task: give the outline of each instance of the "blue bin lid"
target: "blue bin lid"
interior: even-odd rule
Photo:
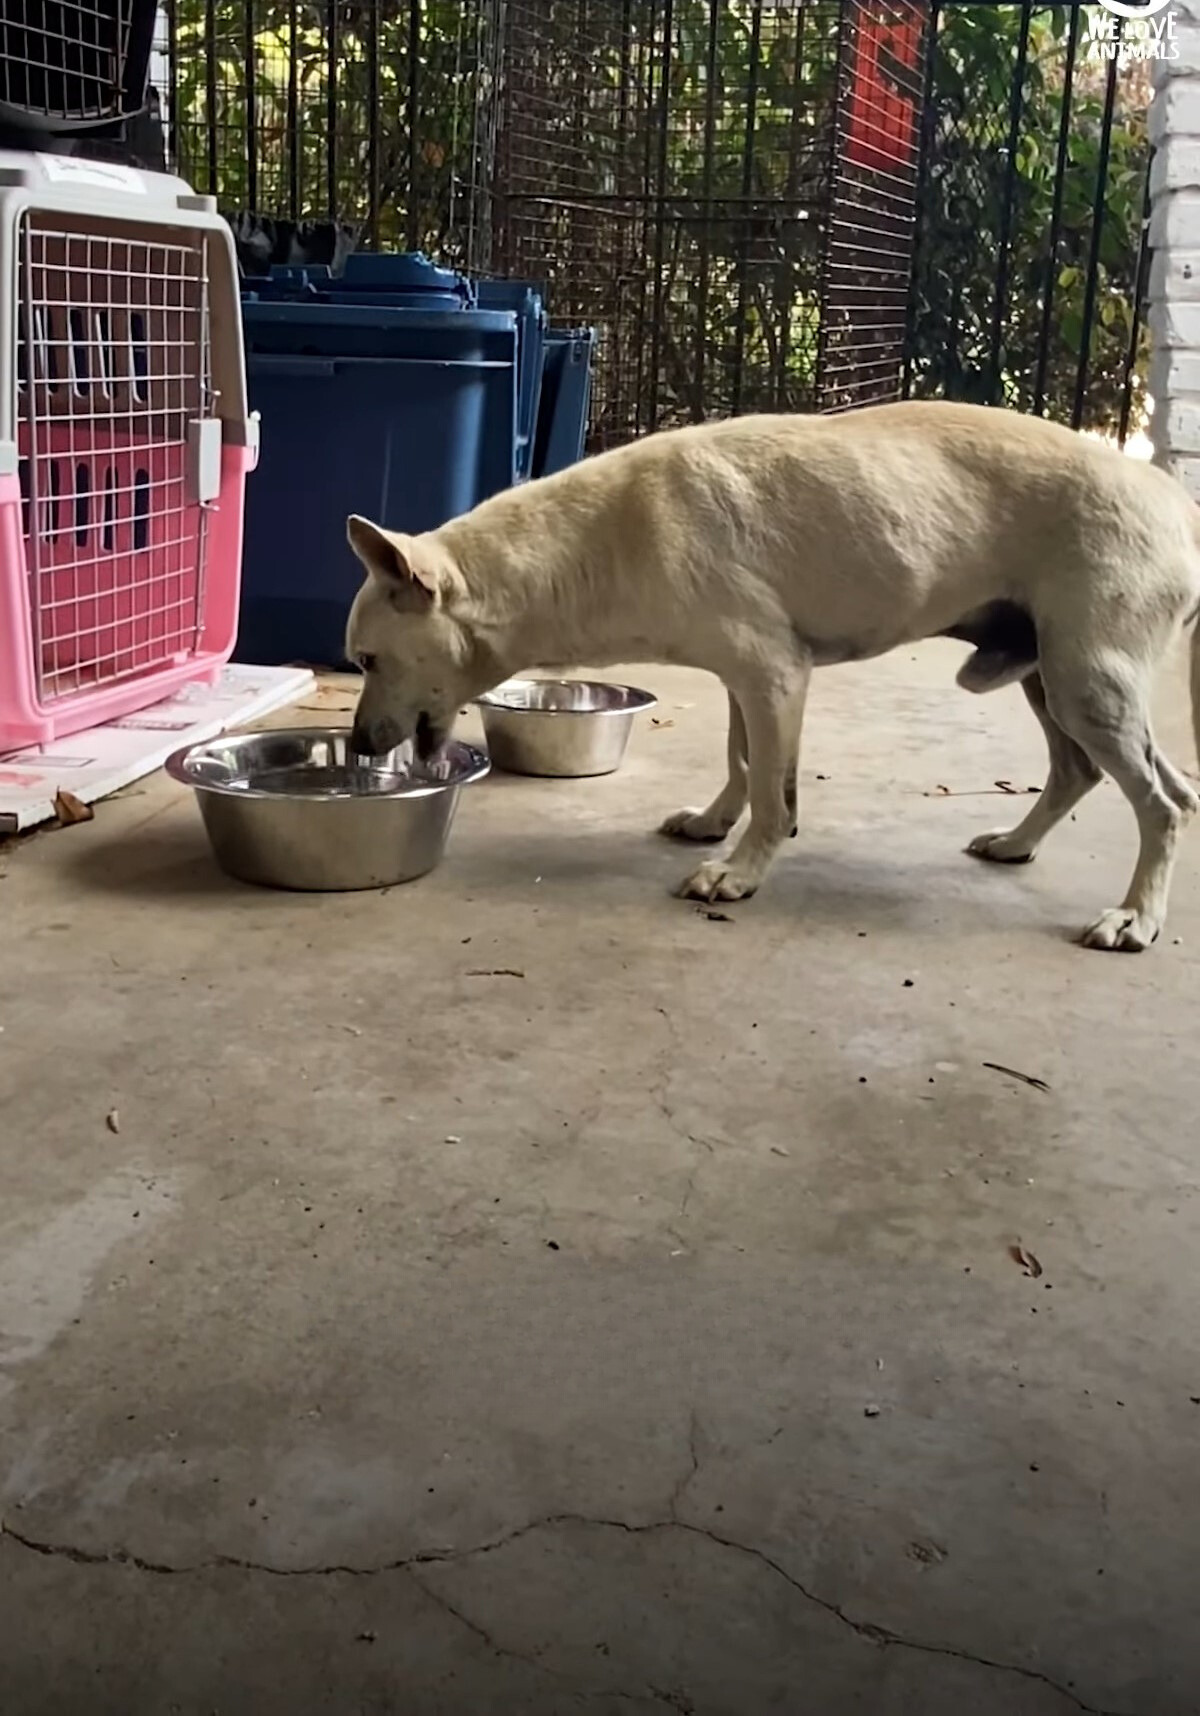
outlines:
[[[245,281],[242,287],[243,301],[261,300],[278,302],[371,303],[412,310],[459,312],[477,307],[474,283],[454,270],[437,266],[420,252],[390,254],[352,253],[341,275],[334,275],[327,265],[273,266],[268,276]]]
[[[438,266],[420,251],[400,253],[357,252],[350,255],[335,288],[351,292],[379,292],[407,299],[411,295],[425,298],[434,295],[469,305],[476,301],[475,288],[469,279],[455,270]]]

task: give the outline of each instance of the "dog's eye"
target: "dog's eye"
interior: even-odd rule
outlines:
[[[377,663],[377,658],[374,654],[364,653],[356,656],[356,664],[360,670],[365,674],[375,670]]]

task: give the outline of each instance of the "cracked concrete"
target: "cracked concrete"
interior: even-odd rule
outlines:
[[[589,1580],[604,1551],[570,1539],[597,1533],[617,1533],[632,1537],[678,1532],[756,1562],[790,1587],[805,1601],[879,1651],[892,1649],[996,1671],[997,1711],[1012,1709],[1011,1675],[1055,1696],[1049,1701],[1021,1705],[1029,1709],[1094,1711],[1091,1707],[1039,1671],[996,1663],[961,1650],[911,1641],[869,1623],[859,1622],[809,1590],[768,1555],[676,1517],[637,1526],[620,1521],[565,1515],[530,1523],[493,1542],[457,1552],[428,1552],[378,1567],[343,1566],[288,1568],[224,1558],[192,1566],[172,1566],[132,1557],[120,1551],[103,1554],[36,1542],[6,1528],[3,1535],[32,1553],[82,1566],[127,1566],[146,1573],[185,1577],[228,1569],[289,1579],[383,1578],[395,1574],[410,1574],[425,1593],[496,1657],[529,1664],[571,1682],[571,1668],[555,1669],[543,1660],[544,1650],[530,1644],[523,1651],[501,1641],[492,1627],[472,1618],[434,1579],[437,1572],[468,1563],[476,1557],[497,1555],[537,1534],[567,1537],[567,1555],[583,1561],[582,1578]],[[856,1696],[871,1694],[871,1709],[903,1709],[888,1683],[893,1677],[865,1661],[850,1667],[840,1662],[824,1693],[831,1708],[853,1707]],[[521,1569],[519,1581],[523,1595],[512,1625],[517,1632],[528,1630],[528,1590],[544,1570]],[[755,1700],[740,1663],[727,1693],[732,1709]],[[686,1710],[695,1709],[688,1694],[648,1686],[643,1694]],[[489,1579],[475,1595],[478,1610],[505,1609],[496,1599],[500,1589]],[[610,1685],[583,1692],[586,1698],[640,1696]],[[971,1696],[986,1711],[991,1708],[986,1675]],[[676,1592],[684,1594],[695,1570],[691,1565],[677,1573]],[[900,1680],[914,1695],[924,1682],[901,1673]],[[811,1680],[797,1664],[794,1684],[805,1684],[811,1698]],[[560,1589],[571,1581],[571,1573],[559,1567],[555,1580]],[[626,1600],[630,1584],[628,1571],[618,1579]],[[572,1569],[577,1584],[582,1572]],[[565,1554],[555,1546],[548,1553]]]
[[[1182,1716],[1200,1709],[1200,1651],[1191,1621],[1200,1514],[1200,1325],[1196,1319],[1199,847],[1184,848],[1171,929],[1153,955],[1118,960],[1075,951],[1063,934],[1120,893],[1133,825],[1112,788],[1099,791],[1031,869],[990,871],[958,856],[967,837],[1011,809],[993,782],[1040,779],[1039,740],[1015,696],[970,700],[951,686],[953,647],[819,676],[802,775],[806,827],[759,898],[716,923],[668,895],[688,858],[647,832],[668,808],[702,797],[720,764],[721,695],[691,674],[643,670],[674,726],[642,729],[625,770],[607,781],[553,784],[497,778],[466,800],[444,868],[409,890],[328,900],[241,890],[213,873],[190,805],[164,782],[101,808],[95,821],[0,851],[6,985],[0,1016],[0,1701],[5,1716],[341,1716],[345,1713],[642,1712]],[[1175,684],[1162,711],[1172,754],[1190,758]],[[990,1070],[989,1060],[1043,1077],[1045,1093]],[[1008,1254],[1018,1241],[1044,1265],[1029,1279]],[[479,968],[525,972],[504,984],[471,980]]]

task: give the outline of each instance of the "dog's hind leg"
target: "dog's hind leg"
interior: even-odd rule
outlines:
[[[1043,683],[1038,673],[1031,674],[1021,682],[1025,695],[1046,736],[1051,766],[1044,790],[1023,820],[1014,827],[986,832],[973,838],[966,849],[969,854],[996,862],[1017,863],[1031,861],[1044,838],[1102,778],[1102,771],[1083,748],[1061,728],[1048,711]]]
[[[699,842],[716,842],[724,839],[737,822],[746,806],[748,786],[747,745],[745,724],[737,698],[731,690],[728,694],[729,724],[727,746],[727,781],[711,804],[703,810],[685,809],[668,816],[660,826],[660,832],[669,837]]]
[[[1109,649],[1103,655],[1078,648],[1078,641],[1062,659],[1046,654],[1042,666],[1050,715],[1118,785],[1136,813],[1140,839],[1137,862],[1122,906],[1106,910],[1082,932],[1085,946],[1139,952],[1156,940],[1165,920],[1170,882],[1180,832],[1199,803],[1194,792],[1159,752],[1150,729],[1146,664]]]
[[[1185,814],[1190,814],[1196,807],[1197,793],[1186,777],[1170,763],[1166,757],[1158,753],[1158,767],[1163,788]]]
[[[791,761],[785,774],[784,789],[784,796],[790,822],[790,837],[795,838],[798,833],[798,780],[799,760],[798,751]]]
[[[680,886],[679,892],[685,897],[707,900],[733,900],[750,897],[762,882],[782,840],[795,828],[795,783],[799,740],[811,663],[793,663],[787,676],[770,687],[738,692],[748,743],[750,822],[730,854],[706,862]]]

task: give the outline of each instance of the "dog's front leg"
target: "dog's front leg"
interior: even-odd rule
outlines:
[[[741,817],[747,803],[748,779],[746,728],[738,700],[732,691],[728,691],[729,722],[727,748],[727,780],[719,793],[704,810],[685,809],[668,816],[660,826],[660,832],[668,837],[699,842],[723,841]]]
[[[751,896],[761,884],[782,841],[794,830],[796,811],[796,761],[811,663],[806,663],[767,686],[748,690],[739,687],[736,694],[745,725],[748,754],[750,821],[729,855],[703,863],[678,890],[683,897],[707,900],[735,900]]]

